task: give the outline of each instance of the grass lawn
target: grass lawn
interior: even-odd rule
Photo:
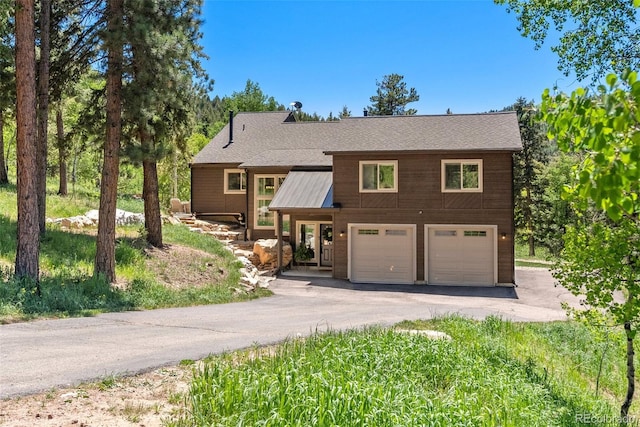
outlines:
[[[163,228],[164,240],[168,247],[160,252],[150,252],[141,236],[142,226],[117,227],[116,266],[117,285],[113,286],[101,278],[92,276],[95,256],[95,227],[73,232],[62,230],[57,225],[49,224],[40,245],[41,295],[37,295],[35,283],[15,279],[12,274],[16,250],[16,191],[14,186],[0,187],[0,323],[20,321],[43,317],[59,317],[91,315],[102,312],[233,302],[269,295],[269,291],[260,289],[252,293],[238,289],[241,264],[219,241],[210,236],[190,232],[185,226],[165,224]],[[47,194],[47,218],[61,218],[83,214],[98,207],[98,200],[80,195],[64,197]],[[131,198],[124,198],[118,201],[118,208],[133,212],[143,212],[143,201]],[[179,252],[180,256],[167,256],[170,251]],[[181,272],[181,277],[169,272]],[[165,258],[157,260],[162,254]]]
[[[530,256],[528,244],[522,242],[517,239],[515,249],[516,266],[525,267],[523,266],[550,268],[555,258],[544,246],[538,246],[535,248],[536,256]]]

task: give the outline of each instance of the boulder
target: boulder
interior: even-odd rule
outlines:
[[[260,239],[254,243],[253,251],[259,258],[261,265],[270,266],[277,266],[278,248],[278,239]],[[283,248],[283,256],[282,265],[285,266],[291,262],[293,255],[292,249],[290,243],[284,243]]]
[[[70,229],[78,229],[82,228],[86,226],[94,226],[95,222],[90,218],[82,215],[80,216],[76,216],[67,218],[63,218],[60,222],[61,226]]]
[[[144,215],[128,212],[120,209],[116,209],[116,225],[119,226],[125,225],[144,224]],[[99,210],[89,210],[84,216],[90,219],[97,224],[99,217]]]
[[[171,216],[163,215],[162,218],[163,224],[167,224],[166,223],[174,225],[180,225],[181,223],[181,221],[177,218],[173,216]]]

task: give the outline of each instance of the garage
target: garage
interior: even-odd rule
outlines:
[[[353,282],[364,283],[413,284],[416,279],[416,225],[354,224],[349,224],[349,252],[348,256],[349,262],[349,279]]]
[[[458,285],[478,285],[491,286],[497,283],[496,247],[496,226],[466,225],[425,225],[425,240],[426,252],[425,268],[428,284]]]

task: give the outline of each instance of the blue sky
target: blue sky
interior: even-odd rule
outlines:
[[[284,1],[205,0],[203,8],[203,47],[210,60],[205,61],[205,69],[215,81],[212,96],[225,96],[244,89],[247,78],[259,84],[265,94],[288,106],[293,100],[302,102],[304,111],[326,117],[331,111],[336,116],[345,104],[355,117],[362,115],[363,108],[371,104],[370,97],[376,93],[376,82],[392,72],[403,75],[408,87],[415,87],[421,100],[410,105],[421,114],[444,114],[449,107],[454,113],[472,113],[504,108],[521,96],[538,101],[543,90],[557,85],[560,90],[571,91],[577,87],[577,83],[557,70],[557,56],[551,52],[549,42],[536,51],[532,41],[518,34],[516,17],[490,0],[462,1],[376,1],[310,0]]]

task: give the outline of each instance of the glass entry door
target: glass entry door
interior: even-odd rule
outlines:
[[[308,222],[296,221],[296,227],[297,231],[295,257],[298,262],[315,264],[320,267],[331,267],[333,258],[333,234],[332,223],[326,222]]]
[[[304,262],[317,262],[317,227],[315,223],[304,223],[298,222],[298,239],[296,245],[296,255],[297,261]]]

